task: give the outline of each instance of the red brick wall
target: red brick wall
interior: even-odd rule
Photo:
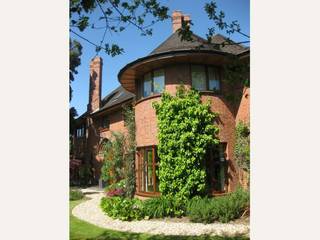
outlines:
[[[235,112],[221,95],[214,95],[210,93],[202,93],[202,100],[204,101],[211,100],[211,110],[220,114],[217,122],[220,130],[219,135],[220,140],[227,143],[227,159],[229,162],[229,180],[228,191],[234,190],[238,182],[238,170],[233,158],[235,126]],[[153,98],[149,98],[138,102],[135,107],[136,125],[136,138],[138,147],[158,144],[157,135],[157,121],[155,111],[152,106],[152,102],[161,100],[159,96]],[[179,64],[181,65],[170,66],[165,68],[166,84],[165,90],[174,95],[176,91],[176,87],[183,83],[189,89],[191,85],[190,68],[188,64]]]
[[[157,135],[157,120],[156,116],[155,111],[152,106],[152,102],[161,100],[159,96],[155,98],[147,99],[140,102],[136,104],[135,109],[136,134],[136,137],[137,147],[143,146],[156,145],[158,144]]]
[[[237,114],[236,118],[236,122],[242,121],[246,123],[249,123],[250,121],[250,88],[244,88],[242,97],[239,108]]]

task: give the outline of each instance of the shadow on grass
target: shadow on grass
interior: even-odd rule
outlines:
[[[175,236],[157,235],[153,235],[137,233],[119,232],[111,230],[107,230],[101,235],[97,237],[91,239],[100,240],[249,240],[249,238],[240,236],[238,237],[230,237],[210,236],[206,235],[198,236]]]

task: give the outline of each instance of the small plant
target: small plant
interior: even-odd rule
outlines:
[[[79,200],[83,198],[84,196],[84,194],[79,190],[70,190],[69,193],[69,200],[71,201],[75,200]]]
[[[121,180],[118,182],[110,185],[105,188],[106,196],[110,197],[117,196],[125,196],[125,185],[126,181],[125,180]]]
[[[213,223],[211,222],[217,221],[225,223],[238,218],[241,217],[242,213],[249,207],[249,193],[239,188],[234,192],[226,196],[211,198],[194,198],[189,201],[187,208],[187,214],[192,222]]]
[[[186,207],[185,200],[174,197],[166,196],[163,196],[159,197],[146,200],[143,204],[144,206],[144,213],[146,217],[153,218],[174,217],[181,217],[185,215],[186,211]]]
[[[143,208],[142,201],[138,199],[133,199],[121,197],[105,197],[101,199],[101,201],[100,206],[105,213],[109,216],[115,219],[119,219],[125,221],[138,220],[142,219],[144,215],[143,212]]]

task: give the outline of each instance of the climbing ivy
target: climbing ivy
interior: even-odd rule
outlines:
[[[236,136],[235,149],[234,151],[235,155],[235,159],[239,167],[244,170],[248,172],[250,171],[250,132],[249,125],[243,122],[239,122],[236,127],[235,138]]]
[[[183,198],[187,198],[204,193],[206,186],[206,173],[204,165],[204,159],[207,147],[212,144],[219,144],[217,136],[218,128],[214,123],[214,119],[218,114],[211,112],[209,103],[202,104],[199,92],[195,90],[186,90],[183,86],[179,86],[175,97],[167,93],[163,94],[160,102],[154,102],[153,107],[155,108],[158,122],[158,154],[160,161],[158,174],[160,183],[159,188],[162,195],[174,196]]]
[[[121,133],[116,132],[112,132],[112,138],[111,140],[104,143],[103,142],[102,150],[104,157],[103,164],[101,170],[101,178],[109,184],[112,184],[117,182],[124,178],[124,170],[123,166],[125,151],[124,143],[125,141],[125,136]]]
[[[127,197],[133,197],[135,192],[136,177],[135,174],[135,152],[136,148],[135,129],[135,118],[134,109],[130,106],[125,106],[123,110],[124,118],[124,122],[128,132],[127,132],[125,145],[126,151],[124,160],[125,176],[125,192]]]
[[[101,169],[101,178],[108,183],[109,186],[116,184],[121,180],[125,183],[123,189],[126,196],[131,198],[134,196],[135,186],[135,150],[136,146],[135,139],[135,120],[133,108],[129,106],[124,106],[123,110],[124,120],[125,125],[127,129],[127,133],[125,134],[118,132],[112,132],[112,136],[110,140],[105,143],[103,143],[102,150],[104,157],[103,165]]]

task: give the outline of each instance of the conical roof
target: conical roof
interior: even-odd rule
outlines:
[[[212,50],[219,51],[227,53],[235,54],[236,55],[245,51],[249,49],[236,43],[229,40],[225,37],[219,34],[212,37],[212,44],[208,44],[206,40],[197,35],[192,33],[191,37],[193,41],[181,41],[181,37],[180,37],[178,32],[175,32],[168,38],[150,53],[148,56],[151,56],[156,54],[168,52],[173,51],[177,51],[182,50],[180,51],[191,50],[203,50],[208,51]],[[224,42],[225,46],[218,48],[216,44],[220,44]]]

